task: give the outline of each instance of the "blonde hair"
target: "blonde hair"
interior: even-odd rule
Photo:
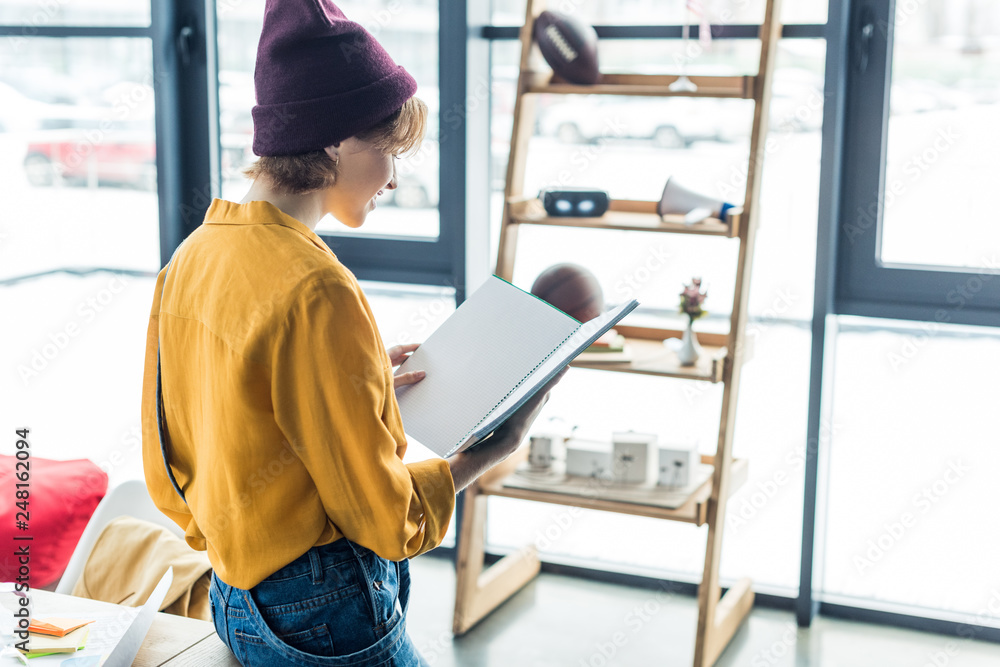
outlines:
[[[266,178],[272,188],[281,194],[305,194],[335,185],[339,165],[322,149],[302,154],[285,156],[263,156],[241,171],[249,179]],[[428,107],[420,98],[411,97],[393,114],[374,126],[357,134],[355,138],[371,143],[377,150],[394,155],[408,153],[420,147],[426,131]]]

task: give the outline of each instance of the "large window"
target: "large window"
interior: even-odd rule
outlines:
[[[1000,393],[993,379],[1000,370],[1000,330],[992,328],[881,320],[843,316],[839,320],[828,437],[829,453],[825,546],[821,554],[823,600],[1000,628],[994,600],[997,588],[993,569],[1000,552],[997,532],[981,528],[995,522],[996,484],[992,472],[1000,466],[993,415]]]
[[[1000,145],[995,119],[1000,117],[1000,8],[994,3],[929,0],[924,2],[852,3],[842,53],[846,93],[838,219],[833,219],[837,241],[836,336],[827,342],[832,377],[825,378],[830,407],[824,417],[821,466],[817,585],[823,602],[956,622],[966,631],[996,638],[995,585],[990,571],[999,551],[995,539],[977,527],[991,521],[995,481],[981,473],[996,468],[995,430],[990,416],[999,394],[991,379],[1000,341],[1000,235],[981,202],[1000,172],[991,155]]]
[[[844,186],[841,207],[839,311],[853,314],[898,317],[947,323],[1000,325],[1000,236],[986,209],[990,185],[1000,177],[1000,167],[990,156],[1000,141],[995,120],[1000,109],[1000,9],[993,3],[928,1],[920,3],[857,3],[851,17],[851,47],[847,91]]]
[[[0,248],[0,280],[63,268],[80,270],[98,267],[152,271],[159,267],[152,52],[150,38],[58,38],[12,35],[0,40],[0,162],[4,195],[0,201],[0,223],[8,237]]]
[[[149,277],[161,268],[154,113],[156,99],[149,3],[48,3],[0,1],[0,127],[0,309],[3,313],[4,372],[0,380],[0,402],[5,406],[3,428],[31,427],[37,456],[56,459],[89,458],[110,473],[113,482],[141,475],[138,434],[144,340],[152,287]]]

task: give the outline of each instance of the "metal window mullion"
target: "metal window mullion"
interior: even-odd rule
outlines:
[[[439,185],[439,212],[440,228],[439,239],[443,257],[447,259],[452,272],[451,283],[455,290],[456,306],[465,299],[466,268],[465,264],[467,179],[467,129],[469,121],[467,72],[468,3],[439,0],[438,60],[439,76]]]
[[[836,278],[841,169],[844,127],[844,96],[849,58],[850,3],[831,1],[827,26],[823,118],[822,133],[813,310],[811,322],[811,347],[803,496],[802,535],[801,539],[799,593],[796,602],[796,616],[799,627],[808,627],[819,609],[813,593],[816,576],[816,549],[822,549],[823,520],[817,520],[818,493],[822,484],[819,462],[826,453],[827,444],[823,425],[830,410],[829,373],[836,341],[836,323],[833,315]]]
[[[209,0],[161,0],[152,3],[153,64],[156,113],[156,152],[160,222],[161,264],[165,265],[178,245],[201,223],[212,199],[221,189],[219,169],[212,167],[218,164],[218,117],[212,118],[212,110],[217,109],[216,32],[214,3]],[[181,32],[186,27],[191,29],[187,52],[180,47]]]

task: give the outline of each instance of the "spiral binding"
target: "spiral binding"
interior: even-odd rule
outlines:
[[[479,425],[483,423],[502,402],[508,397],[539,367],[556,351],[569,339],[580,330],[580,326],[578,326],[529,371],[526,375],[493,406],[465,435],[461,437],[457,443],[453,446],[452,451],[466,441],[469,435],[471,435]]]

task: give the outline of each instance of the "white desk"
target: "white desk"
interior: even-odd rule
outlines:
[[[133,664],[139,667],[181,666],[202,667],[239,667],[239,663],[217,635],[213,624],[209,622],[158,612]],[[78,616],[85,619],[89,610],[114,611],[118,605],[39,590],[33,590],[31,594],[33,603],[36,608],[43,606],[48,609],[58,609],[59,613],[71,617]]]

